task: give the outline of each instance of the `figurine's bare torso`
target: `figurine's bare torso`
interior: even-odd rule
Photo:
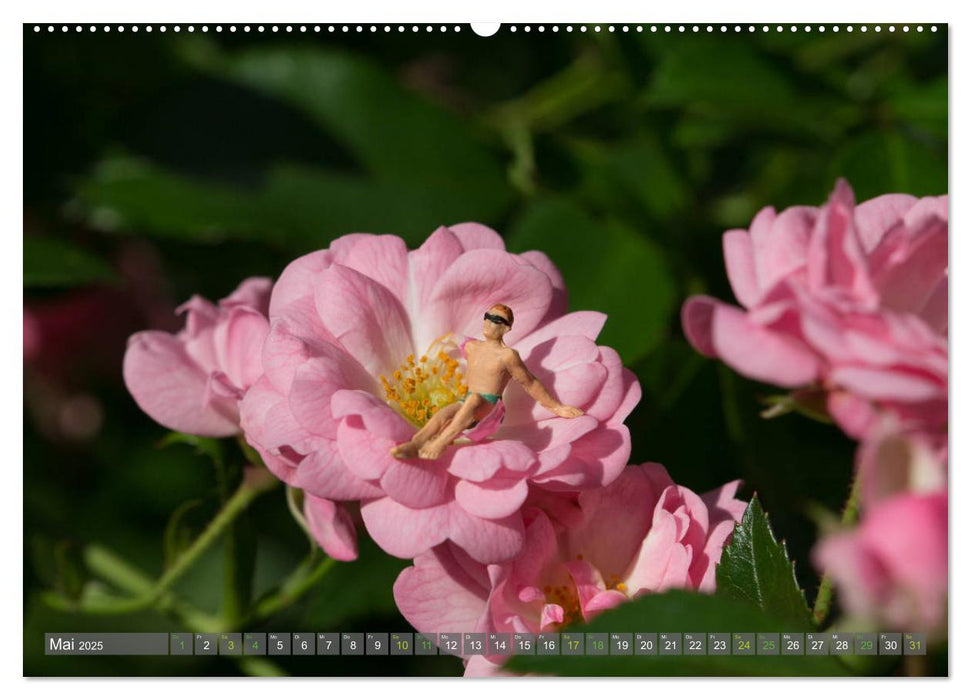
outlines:
[[[470,393],[484,393],[496,395],[502,394],[510,379],[509,366],[515,351],[503,344],[497,345],[482,341],[470,340],[465,345],[464,350],[467,366],[468,389]]]
[[[573,418],[584,414],[579,408],[564,405],[557,401],[529,371],[516,351],[503,343],[503,337],[512,327],[512,310],[501,304],[496,304],[485,315],[483,328],[484,340],[470,340],[465,345],[464,352],[466,360],[468,393],[462,401],[448,405],[437,412],[408,442],[397,445],[390,452],[398,459],[416,458],[435,459],[467,428],[486,418],[495,410],[510,379],[515,379],[531,397],[556,415],[566,418]]]

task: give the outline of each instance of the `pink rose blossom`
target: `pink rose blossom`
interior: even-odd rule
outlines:
[[[603,488],[581,492],[575,499],[562,496],[545,499],[544,508],[532,507],[526,511],[526,540],[521,554],[512,561],[490,566],[481,565],[449,542],[417,557],[400,575],[394,586],[395,601],[404,616],[419,632],[539,632],[555,630],[567,623],[585,620],[640,595],[678,588],[712,592],[715,587],[714,571],[736,522],[740,521],[746,504],[734,498],[737,481],[700,496],[673,482],[662,465],[652,463],[628,467],[617,480]],[[488,672],[489,664],[476,659],[466,673]]]
[[[498,233],[476,223],[437,229],[418,250],[408,251],[400,237],[353,233],[289,264],[274,287],[269,312],[271,330],[263,351],[264,375],[247,394],[240,409],[246,437],[281,479],[321,498],[340,501],[360,500],[363,522],[375,541],[394,557],[410,558],[448,540],[480,562],[499,562],[515,556],[524,544],[524,525],[520,510],[531,488],[574,491],[606,485],[622,471],[630,451],[629,432],[622,422],[640,398],[640,387],[614,350],[595,343],[606,317],[594,312],[566,313],[566,295],[561,276],[546,256],[537,252],[508,254]],[[455,444],[436,460],[396,460],[389,454],[393,445],[408,440],[435,408],[460,399],[465,393],[460,347],[465,338],[480,335],[484,311],[499,301],[515,310],[515,323],[505,340],[519,351],[529,368],[562,402],[585,409],[585,416],[570,420],[556,417],[534,402],[514,382],[505,392],[506,417],[496,435],[479,443]]]
[[[816,567],[829,573],[834,581],[842,608],[849,615],[879,624],[886,628],[904,631],[922,631],[932,634],[941,632],[946,621],[948,542],[948,500],[946,491],[933,494],[904,493],[881,501],[866,511],[860,526],[854,530],[830,536],[816,546],[813,556]]]
[[[271,280],[263,278],[250,278],[241,283],[233,293],[215,305],[196,295],[176,310],[186,314],[186,327],[175,335],[159,331],[138,332],[130,338],[123,364],[123,374],[126,385],[139,407],[160,424],[173,430],[204,436],[223,437],[240,432],[238,403],[246,391],[262,376],[261,349],[269,328],[266,316]]]
[[[701,295],[686,301],[682,314],[686,336],[700,353],[719,358],[744,375],[785,388],[819,384],[827,393],[829,412],[847,433],[859,439],[873,430],[885,412],[894,416],[903,430],[921,430],[930,435],[947,435],[947,280],[948,223],[947,196],[918,199],[908,195],[886,195],[856,205],[849,185],[841,179],[828,203],[821,207],[792,207],[778,214],[769,206],[757,214],[749,230],[730,230],[722,238],[727,272],[741,309]]]
[[[250,388],[262,375],[262,347],[270,328],[266,317],[272,281],[265,278],[248,278],[233,293],[215,305],[196,295],[176,310],[187,314],[186,327],[176,335],[158,331],[142,331],[130,337],[123,365],[125,383],[140,408],[159,423],[173,430],[202,436],[223,437],[239,433],[239,402]],[[339,505],[307,495],[304,508],[310,530],[325,551],[336,560],[351,560],[357,557],[356,534],[347,512]]]

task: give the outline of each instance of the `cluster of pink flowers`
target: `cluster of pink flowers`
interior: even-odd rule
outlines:
[[[940,630],[946,598],[947,564],[948,286],[948,197],[917,198],[907,195],[885,195],[856,205],[848,183],[839,181],[829,201],[821,207],[794,206],[780,213],[769,207],[758,213],[748,230],[731,230],[724,234],[723,247],[729,280],[742,309],[702,295],[687,300],[682,314],[685,333],[698,351],[720,359],[745,376],[784,387],[824,393],[829,414],[847,434],[861,441],[857,463],[864,520],[855,531],[830,536],[817,547],[815,561],[837,581],[845,611],[900,628]]]
[[[409,251],[398,236],[353,234],[292,262],[275,282],[251,279],[216,306],[196,297],[179,310],[187,313],[186,329],[176,335],[149,331],[132,337],[124,365],[126,384],[141,407],[164,426],[190,433],[214,436],[242,435],[279,479],[304,491],[305,520],[311,533],[332,557],[349,561],[357,556],[356,514],[374,541],[391,555],[415,560],[394,589],[401,610],[421,631],[475,630],[462,603],[465,577],[474,576],[483,629],[546,629],[615,605],[635,595],[675,587],[712,590],[714,566],[745,504],[732,498],[738,483],[702,497],[674,484],[660,465],[627,468],[631,437],[623,421],[640,399],[640,385],[613,349],[595,343],[606,317],[591,310],[569,313],[562,276],[543,253],[509,254],[499,234],[477,223],[438,228],[417,250]],[[585,415],[567,420],[548,412],[514,383],[504,392],[505,418],[490,439],[452,445],[437,459],[394,459],[390,448],[409,439],[435,408],[461,399],[465,393],[461,344],[481,331],[482,313],[499,300],[515,310],[515,325],[503,340],[515,347],[533,374],[563,403],[581,408]],[[435,600],[439,590],[447,598],[435,606],[437,619],[421,612],[422,600]]]
[[[593,617],[634,597],[673,588],[713,591],[715,566],[746,504],[735,498],[738,481],[701,496],[675,483],[661,464],[628,465],[632,442],[624,421],[641,397],[640,385],[613,349],[596,344],[606,317],[593,311],[568,312],[564,279],[542,252],[509,253],[495,230],[472,223],[439,228],[415,251],[394,235],[351,234],[292,262],[275,282],[252,278],[216,305],[195,296],[183,306],[187,327],[179,333],[143,332],[131,337],[124,363],[125,382],[138,404],[159,423],[182,432],[219,437],[240,435],[279,479],[304,493],[305,524],[330,557],[356,559],[359,525],[392,556],[414,560],[393,586],[396,604],[419,632],[539,632]],[[857,459],[863,518],[859,527],[825,538],[813,558],[837,583],[845,612],[900,627],[936,631],[943,626],[947,584],[947,199],[887,195],[856,206],[849,186],[841,181],[825,206],[760,211],[749,230],[724,234],[725,265],[741,309],[707,297],[691,297],[682,309],[685,333],[696,348],[754,379],[824,395],[830,415],[861,444]],[[505,420],[489,439],[459,441],[434,459],[396,459],[390,449],[410,439],[435,412],[465,396],[463,342],[480,334],[483,312],[499,301],[515,309],[515,323],[505,338],[536,376],[561,402],[584,410],[580,418],[560,418],[536,403],[514,382],[504,393]],[[469,658],[467,674],[493,674],[501,658]]]
[[[584,491],[575,496],[551,495],[543,502],[525,510],[526,530],[525,547],[516,559],[490,566],[480,564],[452,544],[440,545],[416,558],[413,566],[403,571],[394,585],[394,595],[400,611],[419,631],[428,633],[453,631],[538,633],[558,629],[560,625],[587,620],[638,595],[678,588],[713,592],[715,567],[736,522],[740,521],[747,504],[734,498],[738,481],[700,496],[673,482],[661,464],[646,464],[628,467],[619,478],[604,488]],[[493,675],[498,657],[470,657],[466,675]]]

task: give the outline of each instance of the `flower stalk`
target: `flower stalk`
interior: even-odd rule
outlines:
[[[828,572],[824,572],[820,582],[819,588],[812,613],[814,621],[817,627],[821,627],[829,615],[833,596],[833,581]],[[857,523],[860,507],[859,501],[860,483],[859,473],[857,472],[852,483],[851,491],[844,508],[840,521],[842,526],[847,527]]]

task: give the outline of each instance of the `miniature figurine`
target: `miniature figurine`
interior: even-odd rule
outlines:
[[[560,403],[553,397],[536,377],[531,374],[516,350],[503,343],[503,336],[513,327],[514,311],[504,304],[495,304],[485,313],[483,329],[484,340],[468,340],[463,347],[467,363],[468,392],[460,401],[446,406],[434,414],[427,424],[418,431],[411,440],[393,447],[390,453],[397,459],[420,457],[426,459],[437,459],[446,448],[465,431],[469,429],[465,437],[477,442],[496,432],[505,413],[502,394],[510,378],[515,379],[532,398],[556,415],[565,418],[574,418],[585,414],[581,409]]]

